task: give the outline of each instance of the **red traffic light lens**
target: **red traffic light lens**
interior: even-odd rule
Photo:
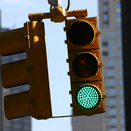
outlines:
[[[91,43],[93,41],[94,37],[94,30],[92,26],[88,23],[87,22],[79,21],[80,22],[73,23],[70,27],[68,33],[69,40],[74,44],[80,46],[84,46]]]
[[[79,77],[86,78],[93,76],[97,73],[98,67],[98,62],[96,57],[90,53],[80,53],[82,54],[78,54],[74,59],[72,65],[73,72]]]

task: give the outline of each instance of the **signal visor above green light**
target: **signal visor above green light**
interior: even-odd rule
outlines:
[[[101,100],[101,96],[100,92],[97,88],[96,86],[90,84],[88,85],[87,83],[86,85],[82,85],[80,89],[77,91],[76,96],[76,101],[78,104],[80,106],[88,110],[93,109],[95,109],[100,104]]]

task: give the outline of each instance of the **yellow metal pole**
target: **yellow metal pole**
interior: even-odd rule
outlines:
[[[67,11],[67,17],[71,17],[74,16],[78,18],[81,17],[85,17],[89,14],[88,13],[87,9],[83,9],[79,10]]]
[[[51,18],[51,14],[49,13],[31,13],[33,14],[29,14],[28,18],[29,16],[29,20],[34,21],[41,21],[42,19],[46,19]]]
[[[43,19],[51,18],[51,21],[58,22],[62,22],[66,20],[68,16],[69,17],[73,17],[73,16],[77,18],[80,18],[85,17],[89,14],[88,13],[87,9],[75,10],[71,11],[67,11],[65,8],[61,7],[57,6],[59,7],[52,8],[50,13],[35,13],[29,14],[29,20],[34,21],[41,21]]]

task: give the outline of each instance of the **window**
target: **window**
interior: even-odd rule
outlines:
[[[122,36],[122,32],[120,30],[118,33],[117,31],[117,36],[120,37]]]
[[[123,80],[120,80],[118,81],[119,85],[123,86]]]
[[[121,124],[124,125],[125,125],[125,119],[121,119]]]
[[[116,4],[116,8],[119,9],[121,9],[121,3],[120,2]]]
[[[121,20],[117,20],[117,27],[120,28],[121,28],[122,25]]]
[[[103,20],[106,21],[108,21],[108,15],[106,14],[103,15]]]
[[[119,60],[118,63],[119,66],[122,66],[123,64],[122,60]]]
[[[114,51],[103,51],[102,54],[104,56],[110,56],[111,57],[115,55]]]
[[[103,2],[107,2],[107,0],[103,0]]]
[[[113,41],[109,41],[108,44],[110,47],[113,46],[114,46],[114,42]]]
[[[122,50],[120,50],[117,52],[118,56],[122,56]]]
[[[113,129],[109,129],[109,131],[117,131],[117,129],[115,128],[111,128]]]
[[[117,45],[119,46],[117,47],[122,47],[122,41],[118,41]]]
[[[120,89],[119,93],[120,95],[124,95],[124,90],[122,89]]]
[[[108,6],[107,5],[103,5],[103,11],[106,12],[108,11]]]
[[[110,86],[114,86],[116,83],[116,82],[113,78],[112,80],[108,80],[107,84]]]
[[[108,37],[113,37],[114,35],[114,33],[112,32],[108,32]]]
[[[110,76],[115,76],[115,71],[113,69],[109,69],[111,70],[107,71],[107,75]]]
[[[114,66],[115,64],[114,60],[109,60],[107,63],[108,66]]]
[[[125,114],[125,110],[123,109],[121,109],[120,112],[121,115],[124,115]]]
[[[116,99],[112,98],[108,100],[108,105],[111,106],[115,106],[116,104]]]
[[[114,56],[115,52],[114,54],[114,51],[109,51],[109,56]]]
[[[115,89],[109,89],[111,90],[107,90],[109,91],[107,92],[109,96],[115,96],[116,94],[116,93]]]
[[[118,19],[121,19],[121,12],[119,11],[117,11],[116,16]]]
[[[118,74],[121,76],[123,76],[123,70],[119,70]]]
[[[104,46],[110,46],[110,47],[114,46],[114,42],[112,41],[107,41],[109,42],[105,41],[101,44]]]
[[[120,102],[121,105],[124,105],[124,99],[121,99]]]
[[[106,41],[101,44],[104,46],[108,46],[108,42]]]
[[[108,22],[104,22],[103,27],[106,28],[109,26]]]
[[[115,116],[117,113],[116,109],[114,108],[115,109],[110,109],[108,110],[108,114],[111,116]]]
[[[108,56],[108,51],[103,51],[102,54],[104,56]]]
[[[109,120],[109,125],[117,125],[117,120],[114,118]]]

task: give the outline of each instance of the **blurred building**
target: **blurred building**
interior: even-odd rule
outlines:
[[[84,116],[76,117],[72,118],[72,121],[73,131],[89,131],[87,130],[96,131],[125,131],[125,119],[124,100],[123,79],[123,69],[122,52],[121,23],[121,7],[120,0],[100,0],[98,1],[99,7],[99,28],[101,31],[101,42],[100,40],[101,46],[101,52],[102,62],[104,63],[103,72],[104,84],[105,94],[107,94],[106,103],[106,113],[92,116],[90,117],[82,117]]]
[[[124,85],[123,78],[123,66],[122,55],[123,57],[122,48],[122,40],[121,21],[121,1],[119,0],[99,0],[99,24],[101,32],[101,49],[102,59],[104,63],[103,71],[104,73],[104,83],[105,93],[107,94],[106,105],[106,113],[104,119],[104,131],[125,131],[125,119],[124,100],[124,94],[123,83]]]
[[[28,86],[26,85],[21,85],[21,86],[9,89],[4,89],[2,86],[1,81],[0,84],[0,131],[31,131],[31,118],[30,116],[26,117],[19,118],[15,119],[9,120],[6,119],[4,113],[3,101],[3,97],[6,95],[15,93],[27,90],[28,88]],[[23,59],[27,56],[23,53],[19,54],[18,56],[18,54],[9,56],[0,57],[0,66],[1,64],[2,63],[8,63],[14,61],[16,61],[20,59]],[[10,29],[8,28],[2,28],[1,23],[1,10],[0,12],[0,32],[6,31]]]

